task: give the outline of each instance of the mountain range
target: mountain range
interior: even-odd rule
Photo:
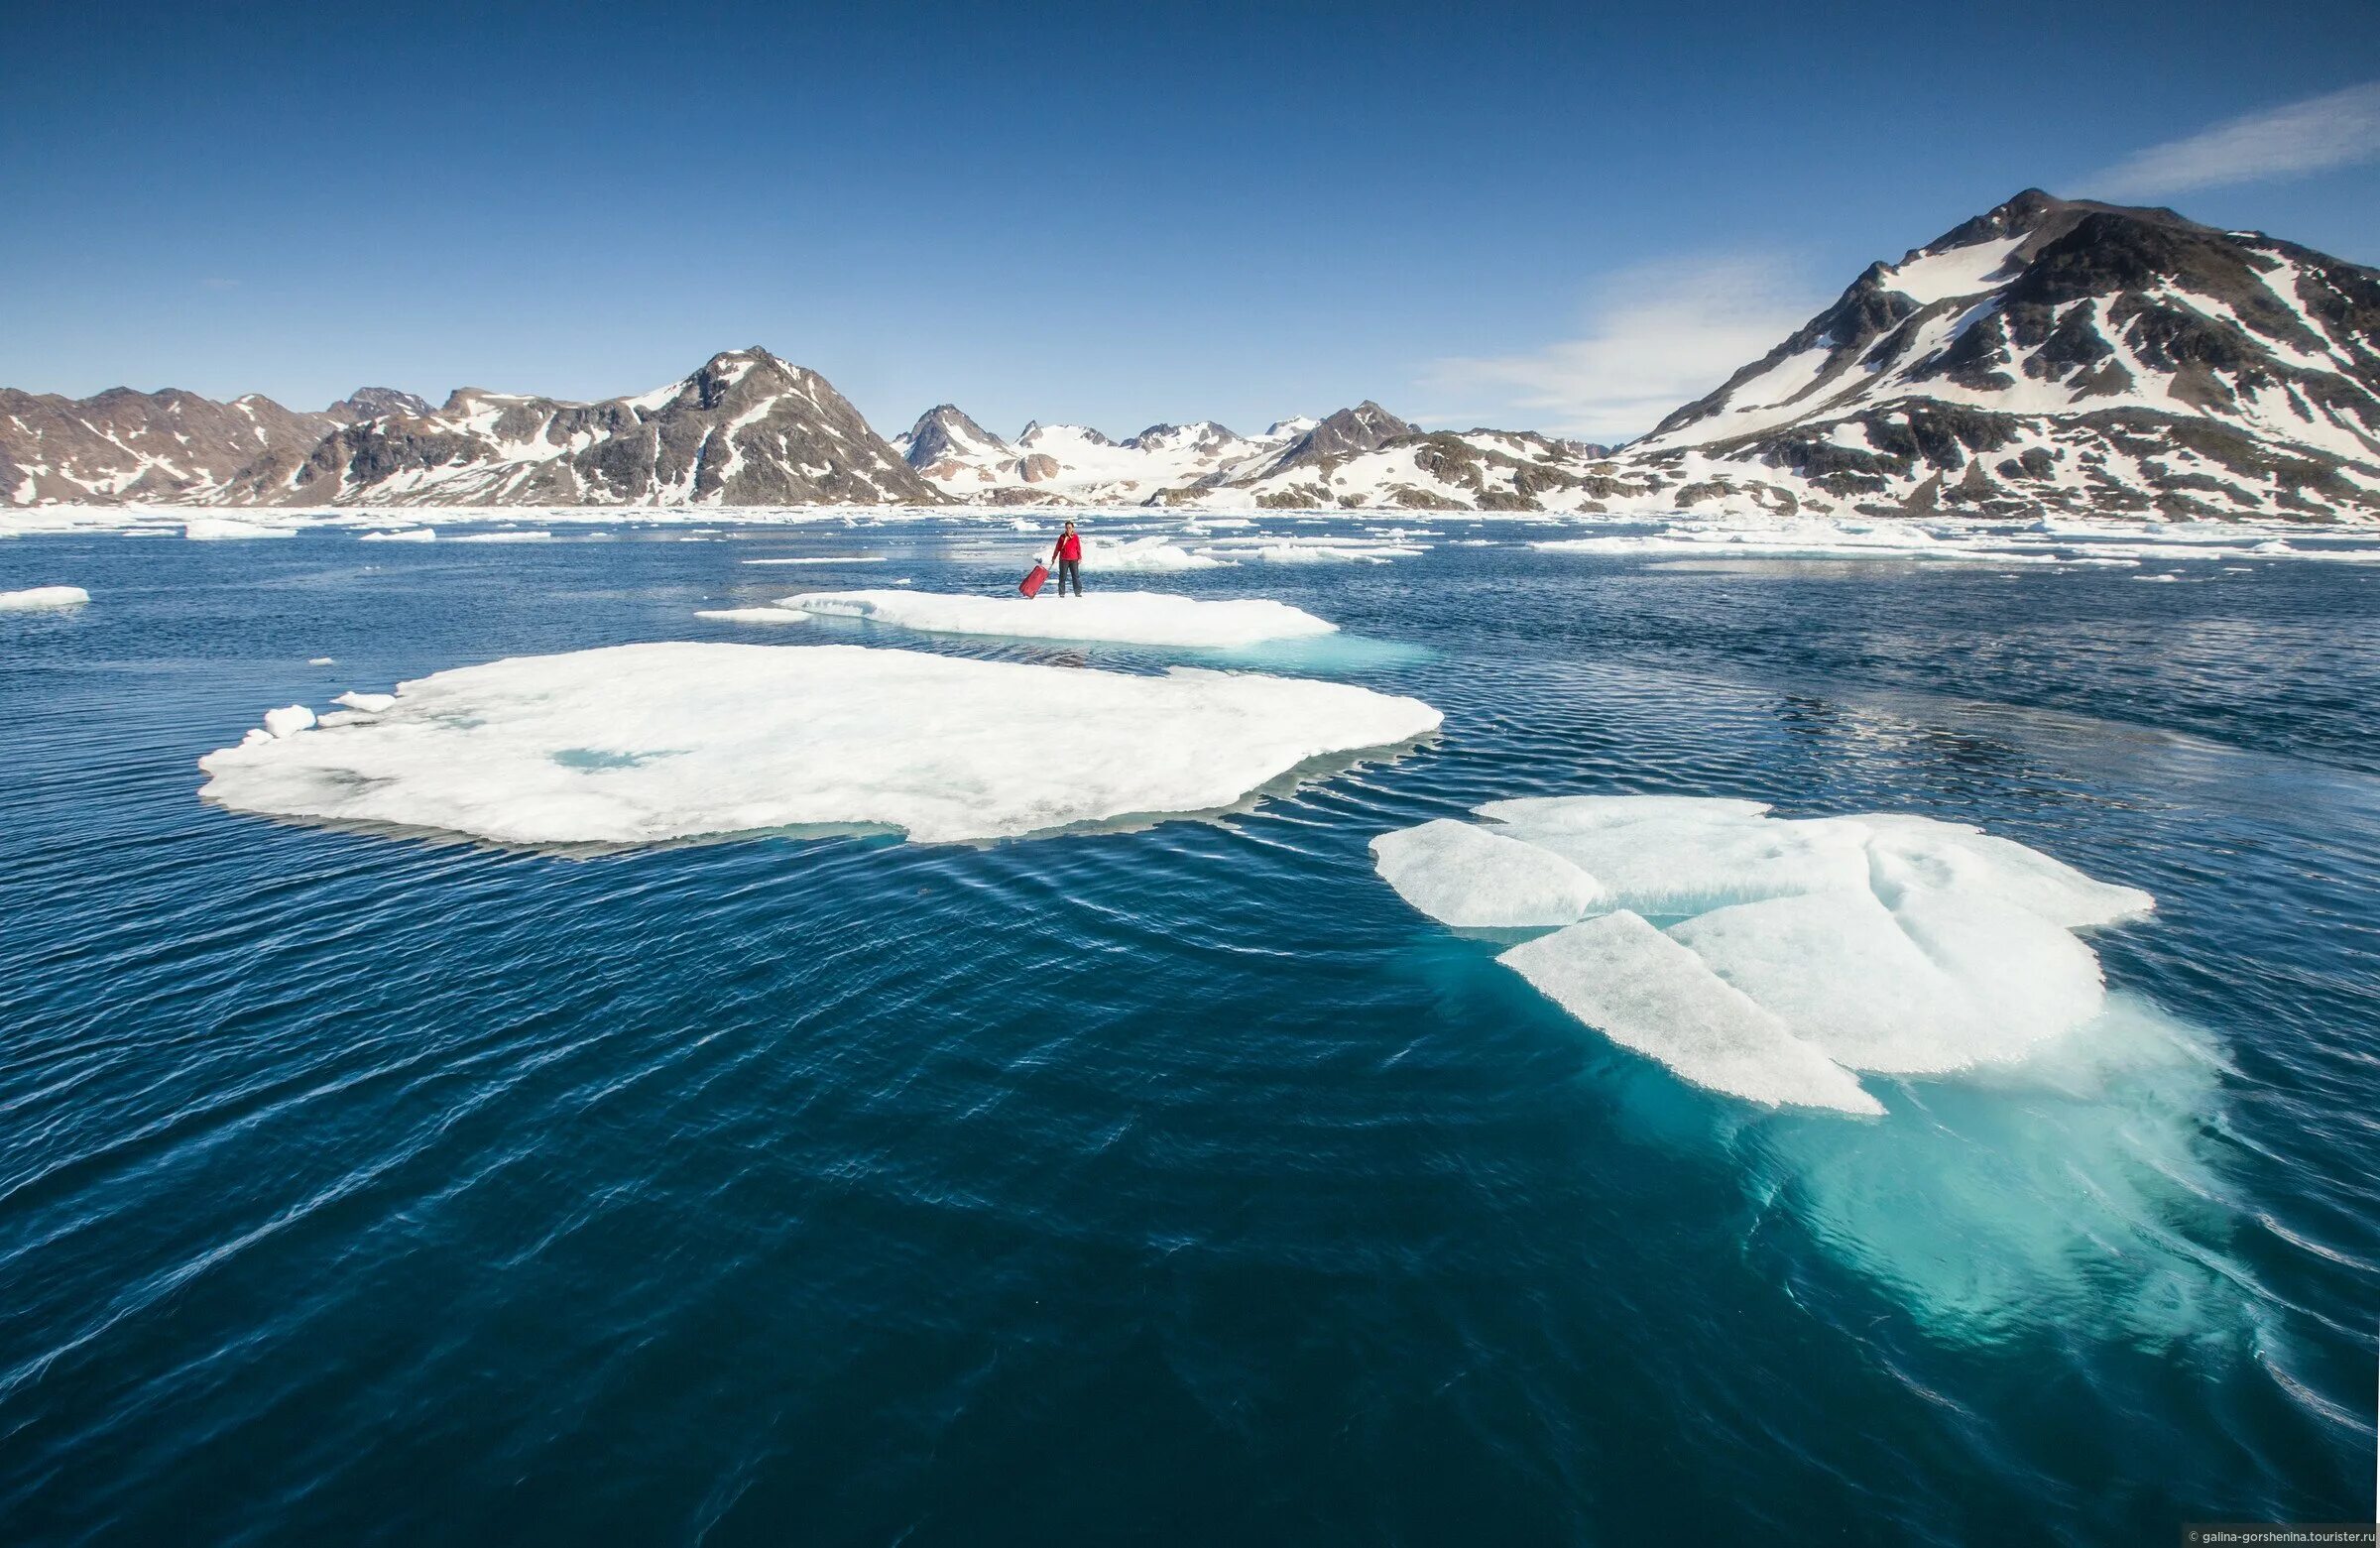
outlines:
[[[946,403],[888,442],[821,377],[757,347],[716,355],[690,376],[653,393],[586,404],[462,388],[439,407],[393,389],[364,389],[320,412],[295,412],[255,395],[220,404],[187,392],[112,390],[81,401],[0,389],[0,494],[9,504],[395,505],[1112,505],[1611,512],[1713,508],[1881,516],[2064,512],[2181,517],[2380,515],[2380,273],[2261,234],[2204,227],[2171,211],[2062,199],[2030,189],[1892,263],[1873,263],[1823,312],[1717,388],[1617,450],[1519,430],[1424,431],[1371,402],[1244,436],[1212,421],[1155,425],[1120,442],[1083,425],[1033,423],[1006,441]]]

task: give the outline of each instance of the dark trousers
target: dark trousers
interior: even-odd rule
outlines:
[[[1080,574],[1080,561],[1075,559],[1060,559],[1058,563],[1057,579],[1058,583],[1057,594],[1063,597],[1066,593],[1067,582],[1071,579],[1075,595],[1079,597],[1082,593]]]

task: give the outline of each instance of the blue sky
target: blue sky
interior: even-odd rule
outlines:
[[[2380,5],[2313,0],[2260,10],[2187,4],[1799,7],[1716,1],[1687,11],[1561,6],[837,7],[15,7],[0,84],[0,384],[79,395],[122,383],[319,406],[366,382],[439,397],[461,384],[596,399],[677,378],[715,350],[758,342],[826,374],[888,434],[947,399],[1005,434],[1034,416],[1128,433],[1151,421],[1214,417],[1244,428],[1371,397],[1414,418],[1621,436],[1719,380],[1834,296],[1871,259],[1898,255],[2025,186],[2119,195],[2380,264]]]

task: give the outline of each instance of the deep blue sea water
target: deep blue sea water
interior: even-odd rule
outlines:
[[[2380,568],[2309,563],[2173,566],[2189,583],[2142,585],[2128,571],[1822,563],[1684,564],[1449,546],[1383,566],[1248,566],[1135,582],[1205,595],[1269,594],[1339,621],[1353,642],[1243,659],[1423,696],[1448,714],[1434,743],[1217,819],[972,848],[772,837],[579,858],[279,824],[202,804],[193,762],[283,704],[511,655],[660,639],[835,640],[1137,669],[1208,656],[915,638],[849,625],[757,637],[691,614],[818,586],[1000,587],[1012,577],[927,526],[476,546],[36,536],[0,544],[0,586],[83,584],[93,605],[0,624],[0,1541],[49,1542],[2166,1543],[2184,1520],[2370,1518],[2380,1217]],[[2000,1075],[1869,1083],[1892,1111],[1880,1122],[1768,1112],[1689,1087],[1585,1028],[1371,874],[1371,835],[1499,796],[1592,791],[1755,795],[1793,815],[1898,809],[1975,822],[2159,897],[2155,916],[2096,938],[2118,1008],[2101,1026]],[[890,564],[764,570],[740,558],[861,550]]]

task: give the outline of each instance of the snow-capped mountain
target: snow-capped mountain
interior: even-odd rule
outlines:
[[[2065,200],[2031,189],[1891,264],[1875,263],[1832,306],[1707,397],[1680,409],[1620,455],[1621,468],[1688,505],[1710,499],[1875,514],[1948,511],[2000,516],[2047,510],[2216,516],[2380,513],[2380,273],[2257,233],[2216,231],[2168,211]]]
[[[681,381],[641,396],[586,404],[462,388],[434,413],[393,412],[337,428],[295,465],[272,463],[252,468],[223,492],[227,502],[403,505],[790,505],[820,503],[938,503],[940,498],[823,378],[757,347],[719,354]]]
[[[204,497],[264,457],[303,455],[340,424],[333,413],[296,413],[255,394],[225,404],[176,389],[145,394],[121,387],[78,400],[0,389],[0,504],[161,502]]]
[[[942,405],[922,416],[907,433],[892,442],[911,466],[951,498],[977,503],[1077,505],[1149,503],[1171,489],[1192,486],[1233,468],[1257,464],[1277,454],[1312,427],[1313,420],[1284,420],[1257,437],[1245,437],[1214,421],[1153,425],[1120,442],[1087,425],[1031,422],[1011,442],[992,434],[954,406]]]
[[[13,503],[773,505],[855,502],[1613,512],[1712,512],[2022,517],[2052,513],[2328,518],[2380,515],[2380,273],[2257,233],[2213,230],[2169,211],[2058,199],[2031,189],[1891,264],[1872,264],[1836,302],[1760,359],[1618,451],[1524,431],[1424,431],[1371,402],[1244,436],[1212,421],[1154,425],[1120,442],[1084,425],[1032,423],[1007,441],[946,403],[887,443],[825,380],[757,348],[726,353],[660,391],[588,405],[464,388],[437,409],[409,394],[366,388],[319,414],[295,413],[256,396],[221,405],[188,393],[113,391],[78,401],[0,390],[0,502]]]
[[[792,505],[818,503],[936,504],[942,500],[823,378],[757,347],[719,354],[681,381],[641,396],[587,404],[465,388],[440,407],[391,389],[364,389],[321,414],[296,414],[255,396],[224,405],[177,390],[145,395],[121,389],[79,401],[0,391],[0,490],[10,504],[138,502],[227,505]]]

